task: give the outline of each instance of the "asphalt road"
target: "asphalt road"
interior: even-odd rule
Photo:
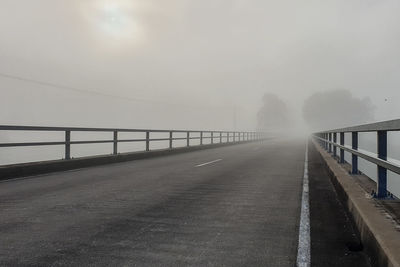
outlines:
[[[238,145],[123,163],[15,180],[0,182],[0,266],[295,266],[297,253],[305,148],[305,140],[274,140]],[[322,227],[312,232],[312,237],[329,230]],[[329,254],[329,245],[316,252]],[[346,246],[342,241],[335,246]],[[324,242],[324,236],[317,241]]]

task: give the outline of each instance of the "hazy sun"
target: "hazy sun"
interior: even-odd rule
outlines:
[[[137,19],[135,19],[135,12],[138,12],[134,8],[132,1],[121,0],[117,1],[110,1],[95,1],[89,6],[85,6],[85,15],[90,21],[96,32],[109,40],[124,41],[139,41],[141,38],[141,33]]]

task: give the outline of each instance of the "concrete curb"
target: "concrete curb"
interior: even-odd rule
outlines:
[[[0,168],[0,180],[7,180],[11,179],[38,175],[70,170],[96,166],[123,162],[149,158],[164,156],[201,150],[235,145],[261,141],[263,140],[258,140],[254,141],[247,141],[235,143],[210,144],[206,145],[168,149],[159,150],[124,153],[116,155],[104,155],[98,156],[77,158],[69,160],[58,160],[37,162],[2,166]]]
[[[381,267],[386,266],[395,267],[400,266],[400,237],[399,226],[392,220],[386,216],[383,208],[378,201],[370,197],[369,195],[348,173],[330,154],[325,151],[314,141],[314,145],[324,160],[327,169],[330,174],[332,182],[341,200],[352,216],[360,235],[365,251],[371,258],[372,265]]]

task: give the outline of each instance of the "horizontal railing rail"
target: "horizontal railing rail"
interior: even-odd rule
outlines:
[[[346,151],[350,153],[352,157],[351,164],[351,174],[355,175],[360,173],[358,166],[358,158],[361,158],[377,166],[377,191],[372,193],[379,198],[385,198],[388,196],[387,183],[387,170],[391,171],[397,174],[400,174],[400,165],[392,162],[388,161],[388,137],[387,139],[388,132],[395,131],[400,131],[400,120],[390,120],[392,121],[387,121],[350,127],[331,130],[314,133],[313,136],[320,144],[324,149],[333,154],[333,157],[338,157],[341,164],[345,163],[344,155]],[[377,154],[376,156],[371,153],[367,153],[363,151],[359,150],[359,134],[364,132],[376,132],[377,142]],[[351,147],[345,145],[345,133],[351,133]],[[337,154],[337,149],[341,150],[339,156]],[[338,133],[341,141],[338,144]]]
[[[12,142],[0,143],[0,148],[19,147],[48,146],[64,146],[65,154],[65,160],[71,160],[71,145],[94,144],[104,144],[108,143],[113,144],[113,150],[111,154],[118,155],[118,143],[141,142],[145,143],[145,151],[150,151],[150,142],[169,141],[169,150],[174,148],[174,141],[182,141],[186,140],[186,147],[192,146],[190,140],[200,140],[200,146],[203,145],[205,140],[211,140],[210,144],[234,143],[260,140],[266,138],[267,134],[263,132],[223,131],[181,130],[167,130],[145,129],[104,128],[61,127],[22,126],[0,125],[0,132],[11,132],[15,131],[22,132],[64,132],[65,136],[62,141],[34,142]],[[72,140],[72,134],[75,132],[112,133],[112,138],[104,140],[88,140],[78,141]],[[145,137],[134,139],[119,139],[119,133],[144,133]],[[168,134],[168,137],[153,137],[150,135],[159,134]]]

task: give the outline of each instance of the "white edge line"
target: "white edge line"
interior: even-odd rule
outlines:
[[[208,165],[214,163],[221,161],[222,161],[222,159],[218,159],[216,160],[200,164],[195,166],[196,167],[200,167]]]
[[[303,189],[302,196],[301,213],[299,231],[299,239],[297,259],[297,267],[309,267],[311,264],[311,256],[310,245],[311,241],[310,232],[310,221],[309,198],[309,188],[308,165],[308,140],[306,146],[303,182]]]

